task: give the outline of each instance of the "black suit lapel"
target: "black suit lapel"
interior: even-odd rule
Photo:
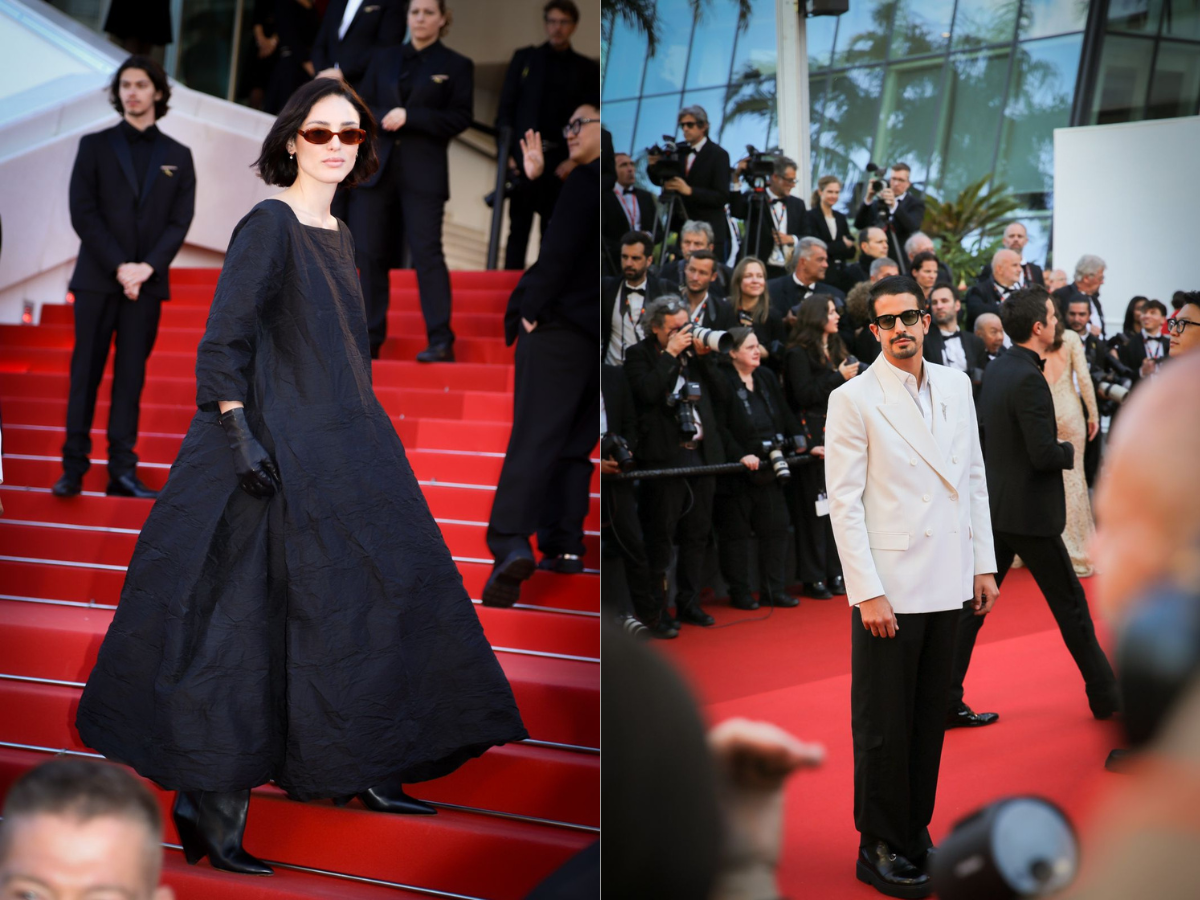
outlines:
[[[120,132],[118,128],[112,128],[107,133],[109,142],[116,156],[118,163],[124,174],[135,197],[140,196],[133,165],[132,156],[128,143]]]
[[[147,199],[156,177],[166,157],[167,142],[161,135],[154,140],[144,183],[139,198],[139,206],[143,205]]]

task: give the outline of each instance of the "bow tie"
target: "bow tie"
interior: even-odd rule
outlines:
[[[1047,361],[1043,358],[1038,357],[1036,361],[1039,370],[1044,372],[1046,362]]]
[[[957,331],[953,333],[948,335],[943,335],[943,340],[957,339],[961,340],[961,331]]]
[[[689,155],[693,155],[698,153],[698,149],[690,145],[689,145],[687,153]]]
[[[1163,336],[1144,336],[1144,340],[1148,342],[1153,341],[1161,344],[1163,340]]]
[[[623,187],[623,194],[630,195],[634,194],[635,189],[633,186]]]
[[[776,197],[771,200],[772,205],[777,204],[785,204],[785,198]]]
[[[627,284],[624,285],[626,294],[637,293],[635,294],[644,295],[645,293],[645,286],[639,287],[634,287]]]

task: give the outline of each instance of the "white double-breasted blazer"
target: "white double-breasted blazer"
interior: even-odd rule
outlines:
[[[832,525],[851,605],[885,594],[897,615],[959,609],[973,594],[973,575],[996,572],[986,478],[970,379],[962,372],[925,361],[932,402],[932,432],[912,397],[882,353],[868,370],[830,393],[825,435],[827,485]]]

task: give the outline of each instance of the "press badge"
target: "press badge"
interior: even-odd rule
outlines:
[[[820,493],[815,502],[815,508],[816,516],[820,517],[829,515],[830,509],[828,498],[826,493]]]

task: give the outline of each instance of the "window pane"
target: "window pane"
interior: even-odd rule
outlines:
[[[1153,51],[1153,42],[1148,39],[1107,35],[1104,41],[1101,61],[1096,83],[1091,120],[1094,125],[1141,120],[1144,116],[1144,104],[1149,79],[1148,62]]]
[[[724,119],[719,142],[730,154],[731,162],[735,162],[746,154],[746,145],[751,144],[758,150],[766,150],[768,134],[776,105],[776,80],[772,77],[730,88],[729,98],[725,106]]]
[[[810,109],[810,170],[815,173],[820,155],[820,139],[826,93],[829,79],[826,75],[810,76],[809,87]],[[815,182],[817,175],[811,179]]]
[[[643,70],[646,60],[646,41],[644,35],[628,26],[624,21],[618,18],[613,27],[613,36],[607,58],[602,95],[602,100],[632,98],[638,96]]]
[[[954,0],[898,0],[891,47],[891,55],[893,59],[902,57],[944,52],[948,45],[950,34],[950,24],[954,9]]]
[[[806,45],[810,70],[816,70],[828,68],[830,64],[835,33],[839,17],[833,16],[816,16],[804,20],[806,32]]]
[[[833,62],[833,66],[860,65],[883,62],[886,56],[887,35],[895,0],[860,0],[850,4],[849,12],[840,16]]]
[[[1146,115],[1148,119],[1189,116],[1194,113],[1200,93],[1200,49],[1194,45],[1162,42],[1159,47]]]
[[[885,80],[879,117],[881,129],[873,153],[876,162],[882,166],[902,160],[910,165],[912,181],[922,189],[928,176],[927,165],[937,127],[942,101],[943,58],[889,67]]]
[[[1019,44],[1014,64],[1013,79],[1003,125],[1000,154],[997,167],[997,179],[1006,183],[1016,193],[1051,191],[1053,186],[1053,128],[1068,126],[1082,44],[1082,34]]]
[[[953,30],[953,46],[955,50],[1009,42],[1013,39],[1020,0],[959,0]]]
[[[831,174],[838,176],[848,188],[863,181],[865,167],[870,158],[883,81],[883,68],[876,68],[850,70],[832,77],[819,131],[821,154],[818,175]],[[876,160],[883,166],[887,162]]]
[[[1139,34],[1152,36],[1157,34],[1161,15],[1162,0],[1110,0],[1107,21],[1107,30]]]
[[[774,0],[754,0],[752,16],[748,28],[738,33],[733,69],[733,81],[752,80],[768,74],[773,75],[777,69],[776,23]]]
[[[1171,7],[1171,12],[1163,21],[1161,34],[1165,37],[1173,37],[1200,41],[1200,0],[1174,0]],[[1200,52],[1200,48],[1193,48],[1194,52]]]
[[[613,102],[604,102],[602,106],[601,115],[603,127],[607,128],[612,134],[614,151],[619,152],[628,152],[632,149],[634,120],[638,103],[637,99]]]
[[[648,60],[642,93],[648,95],[681,90],[683,86],[693,19],[691,8],[687,0],[658,0],[657,7],[659,42],[654,56]]]
[[[1010,54],[1006,49],[984,53],[961,55],[950,58],[952,69],[947,80],[947,93],[952,96],[948,132],[945,143],[944,168],[941,178],[941,190],[943,198],[953,198],[968,184],[988,173],[992,167]]]
[[[1052,218],[1044,213],[1032,213],[1024,209],[1014,214],[1014,219],[1021,222],[1026,228],[1028,236],[1028,242],[1023,252],[1024,260],[1042,266],[1049,250],[1049,244],[1052,222]],[[1069,278],[1072,273],[1068,268],[1067,273]]]
[[[730,67],[738,15],[736,5],[726,0],[721,2],[702,6],[700,16],[695,28],[686,82],[688,88],[707,87],[726,84],[729,79]]]
[[[1025,0],[1022,8],[1021,19],[1018,26],[1018,39],[1026,39],[1083,31],[1086,25],[1089,4],[1089,0]]]

